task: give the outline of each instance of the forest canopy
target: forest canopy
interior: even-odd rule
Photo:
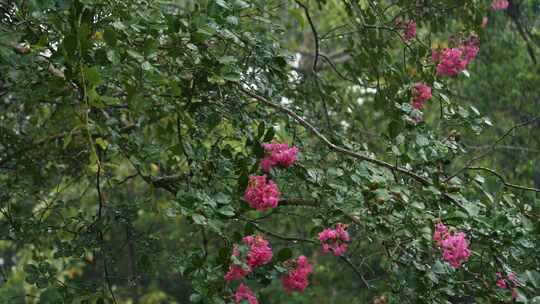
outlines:
[[[290,303],[540,303],[540,64],[540,0],[1,0],[0,5],[0,303],[127,303],[142,304],[175,303],[241,304]]]

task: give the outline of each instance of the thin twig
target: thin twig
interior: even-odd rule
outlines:
[[[104,250],[104,239],[103,232],[99,226],[97,231],[103,257],[102,258],[105,277],[106,283],[109,291],[113,300],[113,303],[117,303],[114,293],[112,289],[112,284],[110,278],[108,269],[108,265],[106,257],[106,253]],[[99,199],[98,214],[96,222],[100,222],[102,217],[102,213],[104,202],[100,184],[101,162],[98,158],[97,164],[96,183],[96,187]]]
[[[315,74],[316,68],[317,70],[317,65],[320,52],[319,41],[318,34],[316,28],[309,12],[309,8],[298,0],[294,0],[299,6],[303,8],[304,11],[309,24],[310,24],[311,29],[314,37],[315,47],[315,55],[313,64],[312,69]]]
[[[348,258],[344,256],[340,256],[340,259],[346,263],[355,273],[362,281],[365,284],[366,288],[371,289],[370,285],[369,284],[360,271]]]
[[[257,230],[275,238],[290,242],[302,242],[315,244],[319,243],[317,241],[310,239],[301,238],[297,237],[291,237],[283,236],[265,229],[259,226],[258,224],[251,220],[246,218],[241,218],[244,220],[252,224],[256,230]]]
[[[456,176],[460,174],[466,170],[475,162],[483,158],[492,152],[495,148],[497,144],[498,144],[506,138],[510,133],[516,129],[530,124],[534,122],[540,118],[540,116],[537,116],[533,118],[526,121],[513,126],[491,145],[489,149],[485,152],[469,160],[465,165],[465,166],[453,174],[448,177],[444,182],[445,183],[446,183]]]

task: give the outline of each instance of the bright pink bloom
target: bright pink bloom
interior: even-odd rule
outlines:
[[[430,87],[423,83],[416,83],[413,88],[412,96],[413,96],[412,104],[413,108],[418,109],[422,109],[424,106],[425,102],[431,98],[432,96],[432,92],[431,87]]]
[[[271,168],[278,165],[282,167],[289,167],[293,165],[297,158],[298,148],[294,146],[290,148],[287,144],[272,143],[268,143],[262,145],[266,152],[267,152],[268,156],[261,160],[261,166],[264,172],[270,172]]]
[[[243,242],[247,245],[250,246],[250,250],[247,255],[247,264],[251,267],[255,267],[263,265],[268,263],[272,258],[273,254],[270,245],[269,247],[269,242],[259,235],[254,236],[247,236],[243,238]]]
[[[509,1],[505,0],[493,0],[491,4],[491,5],[492,10],[505,10],[507,9],[509,5]]]
[[[234,296],[235,300],[236,303],[240,303],[243,299],[247,300],[249,304],[258,304],[258,301],[251,290],[245,285],[242,282],[239,286],[237,291]]]
[[[508,288],[505,280],[500,272],[499,272],[497,273],[496,273],[498,280],[497,278],[496,284],[499,288],[504,289]]]
[[[442,244],[442,240],[446,238],[448,235],[448,228],[441,222],[439,222],[436,226],[436,228],[433,237],[435,243],[439,248]]]
[[[443,252],[442,256],[445,261],[449,263],[452,267],[456,269],[460,267],[462,262],[466,262],[470,256],[470,252],[466,238],[465,233],[461,232],[459,233],[447,235],[447,237],[442,240],[442,246]]]
[[[459,72],[464,70],[466,66],[466,62],[463,58],[463,51],[459,48],[450,48],[444,50],[440,53],[438,53],[437,57],[440,61],[437,67],[437,75],[441,76],[442,75],[446,75],[452,77],[458,76]]]
[[[312,267],[305,256],[301,255],[295,262],[295,268],[290,270],[288,274],[282,278],[282,284],[287,293],[290,293],[296,290],[302,292],[303,292],[309,283],[308,278],[309,274],[313,272]]]
[[[476,36],[470,36],[457,47],[445,49],[439,52],[435,50],[432,51],[432,60],[439,63],[438,64],[436,69],[439,76],[446,75],[451,77],[455,77],[469,65],[473,59],[475,59],[479,52],[478,39]]]
[[[224,278],[227,281],[238,280],[251,273],[251,267],[248,265],[243,265],[231,264],[227,273]],[[232,255],[237,258],[240,258],[240,252],[237,246],[235,244],[233,248],[233,253]]]
[[[336,223],[336,229],[327,228],[319,233],[319,239],[322,245],[323,250],[325,253],[332,252],[335,256],[339,256],[343,255],[346,251],[348,246],[346,242],[350,241],[349,235],[347,231],[347,226],[340,223]]]
[[[459,48],[461,49],[464,55],[464,64],[467,65],[473,60],[475,59],[479,52],[479,49],[478,44],[479,46],[478,38],[475,36],[470,36],[469,38],[465,40]]]
[[[255,176],[253,175],[249,177],[249,183],[244,195],[244,199],[248,202],[251,207],[261,211],[264,211],[270,208],[276,208],[279,202],[280,194],[278,187],[272,180],[267,181],[266,176]]]

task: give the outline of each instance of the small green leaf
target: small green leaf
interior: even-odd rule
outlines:
[[[235,215],[235,210],[230,206],[224,206],[219,209],[218,210],[219,213],[229,217],[231,217]]]
[[[101,79],[99,71],[97,67],[89,67],[84,69],[84,72],[85,80],[88,86],[91,87],[98,86],[101,81]]]
[[[215,0],[215,3],[223,8],[227,9],[228,10],[232,9],[231,8],[227,3],[225,0]]]
[[[205,225],[207,224],[207,220],[206,219],[203,215],[198,214],[194,214],[193,213],[192,218],[195,224],[201,225]]]

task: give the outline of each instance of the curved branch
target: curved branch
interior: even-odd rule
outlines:
[[[401,167],[358,153],[337,145],[328,140],[318,129],[297,114],[291,110],[283,106],[270,101],[263,97],[243,87],[242,84],[232,82],[245,94],[253,98],[266,105],[286,114],[310,131],[326,145],[330,150],[347,155],[354,158],[371,163],[408,176],[425,186],[435,186],[432,182],[425,178],[413,172]],[[446,192],[441,192],[444,197],[462,208],[463,208],[462,204]]]
[[[369,284],[360,271],[348,258],[344,256],[340,256],[340,259],[346,263],[355,273],[362,281],[365,284],[366,288],[370,289],[371,288]]]
[[[507,187],[522,190],[535,192],[540,193],[540,189],[513,184],[506,182],[503,176],[497,172],[491,169],[483,167],[467,167],[468,170],[479,170],[488,172],[495,176]]]
[[[263,97],[252,92],[244,88],[238,84],[238,88],[247,95],[263,103],[288,115],[310,131],[324,143],[329,149],[352,157],[361,160],[392,170],[393,170],[411,177],[424,185],[429,186],[433,184],[427,179],[408,170],[377,159],[366,156],[361,154],[336,145],[327,139],[323,134],[318,131],[318,129],[291,110],[278,104],[272,102]]]

